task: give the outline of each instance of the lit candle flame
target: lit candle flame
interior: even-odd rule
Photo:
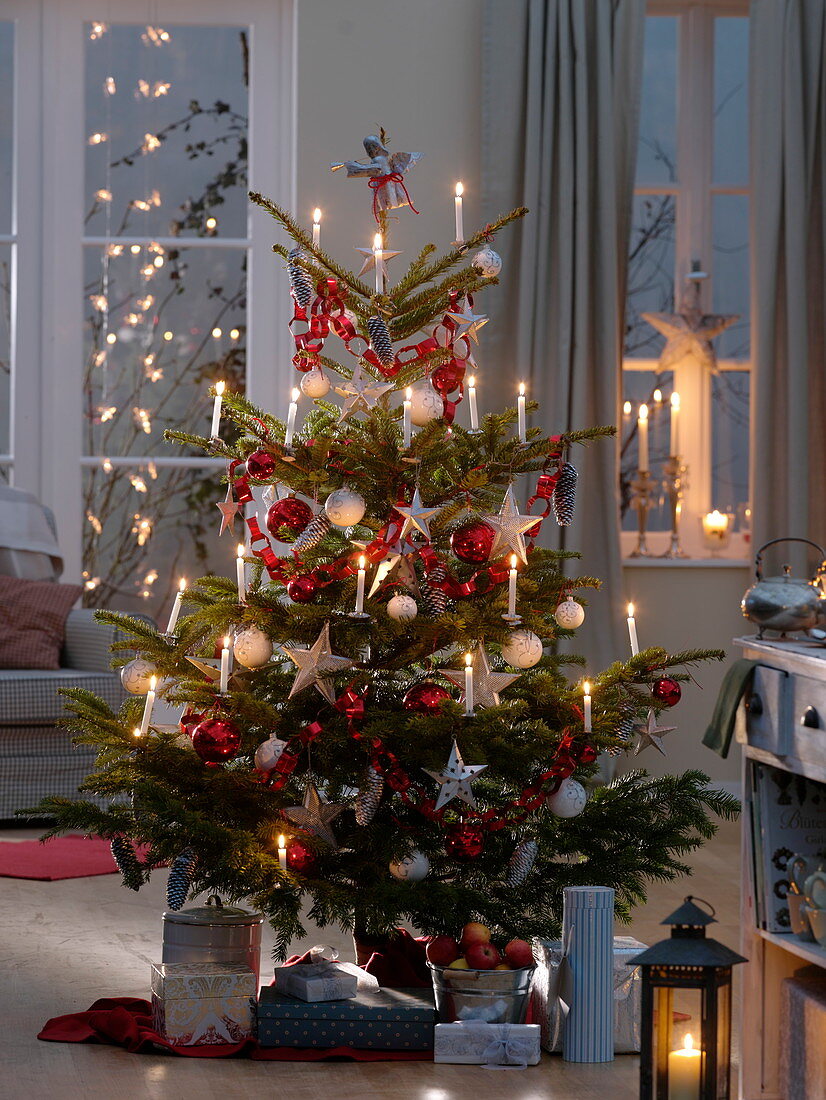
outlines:
[[[586,696],[590,695],[590,682],[586,680],[583,683],[583,694]]]
[[[374,241],[373,246],[374,251],[381,251],[383,244],[382,233],[376,233],[374,237]]]
[[[282,833],[278,838],[278,847],[282,850],[286,848],[286,838]]]
[[[629,618],[633,618],[635,609],[633,603],[629,602],[627,606],[627,614]]]
[[[405,391],[405,396],[406,400],[410,401],[412,398],[412,387],[407,387]]]
[[[526,388],[524,383],[520,383],[519,386],[519,394],[520,396],[524,396],[526,391]]]
[[[293,388],[291,392],[291,399],[293,402],[297,402],[299,398],[300,394],[300,390],[297,388]]]
[[[133,731],[133,734],[135,738],[139,738],[142,736],[141,731],[139,727],[135,727]]]
[[[225,390],[226,383],[223,380],[216,383],[214,388],[216,396],[222,396]]]
[[[237,559],[243,559],[245,552],[245,547],[243,543],[239,543],[237,546]]]
[[[457,182],[455,188],[455,195],[460,198],[463,194],[463,190],[464,190],[462,182]]]
[[[693,1038],[689,1032],[684,1038],[684,1050],[693,1050],[694,1046]]]
[[[225,636],[223,640],[224,642],[224,647],[225,649],[229,649],[230,645],[230,638],[229,636]]]
[[[623,403],[623,411],[624,415],[630,415],[632,410],[632,403],[628,400]]]
[[[366,559],[363,554],[359,559],[359,569],[364,570],[366,566]]]
[[[638,414],[639,420],[644,421],[648,421],[649,410],[647,404],[644,403],[640,405]]]
[[[179,584],[179,591],[182,593],[186,590],[186,577],[181,577]]]
[[[653,391],[653,400],[657,403],[661,403],[663,395],[661,389],[658,388]]]
[[[150,690],[154,691],[156,687],[157,677],[154,675],[150,677]]]
[[[673,409],[679,410],[681,406],[681,401],[679,393],[675,391],[671,395],[670,402]]]
[[[320,224],[322,213],[320,208],[316,207],[313,212],[313,221],[316,225]]]
[[[510,563],[511,569],[517,569],[517,554],[512,554],[510,558]]]
[[[473,658],[471,653],[465,653],[465,664],[468,668],[472,666],[472,662]]]
[[[476,384],[475,376],[471,375],[468,379],[468,385],[470,388],[474,388]]]

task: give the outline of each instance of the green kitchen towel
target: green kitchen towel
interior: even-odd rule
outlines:
[[[702,739],[702,743],[716,752],[724,758],[728,756],[731,741],[733,734],[737,709],[740,701],[750,686],[754,670],[759,661],[741,658],[728,669],[721,685],[711,721]]]

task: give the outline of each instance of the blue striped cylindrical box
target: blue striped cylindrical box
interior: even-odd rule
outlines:
[[[563,942],[566,952],[568,1013],[563,1036],[563,1056],[565,1060],[575,1062],[606,1062],[614,1059],[613,940],[614,889],[590,885],[564,888],[563,929]]]

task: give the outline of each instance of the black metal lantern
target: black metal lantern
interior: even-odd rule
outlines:
[[[671,937],[649,948],[628,962],[642,969],[642,1000],[640,1078],[640,1100],[728,1100],[730,1087],[731,1009],[732,966],[748,960],[706,935],[706,925],[715,922],[713,906],[710,913],[701,909],[689,895],[680,907],[660,923],[672,926]]]

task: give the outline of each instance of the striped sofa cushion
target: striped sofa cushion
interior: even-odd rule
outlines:
[[[14,726],[49,725],[59,721],[65,715],[65,700],[57,693],[63,687],[79,687],[92,691],[117,710],[125,696],[118,677],[110,673],[98,673],[69,669],[45,670],[20,670],[0,669],[0,741],[2,740],[4,727]]]

